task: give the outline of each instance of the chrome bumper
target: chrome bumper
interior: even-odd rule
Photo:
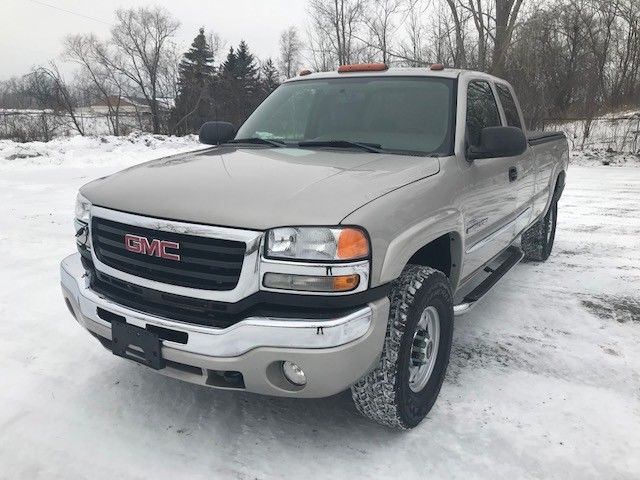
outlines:
[[[112,313],[125,317],[127,323],[144,328],[149,324],[188,334],[186,344],[162,340],[162,356],[168,360],[202,369],[202,374],[190,376],[169,367],[159,372],[189,381],[214,386],[207,381],[207,370],[232,370],[241,372],[245,378],[246,390],[275,395],[310,397],[328,396],[343,390],[356,381],[376,365],[385,335],[389,304],[385,297],[343,317],[319,319],[284,319],[264,317],[249,317],[227,328],[204,327],[155,316],[119,305],[91,290],[87,276],[78,253],[65,258],[61,264],[61,279],[63,294],[73,315],[87,330],[107,340],[111,340],[111,324],[99,317],[97,311],[99,307]],[[290,359],[302,365],[310,381],[303,389],[291,389],[278,378],[268,378],[273,363]]]

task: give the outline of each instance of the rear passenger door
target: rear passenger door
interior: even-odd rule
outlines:
[[[461,166],[464,178],[461,202],[461,208],[464,219],[465,249],[465,259],[462,270],[462,279],[467,278],[486,263],[509,246],[513,239],[514,233],[513,220],[516,214],[517,204],[517,190],[509,178],[509,171],[514,165],[514,158],[488,158],[471,161],[463,160]],[[481,129],[488,127],[502,126],[502,120],[492,85],[487,79],[470,80],[467,87],[466,124],[466,145],[479,145]]]
[[[515,235],[517,235],[530,224],[533,214],[533,201],[535,193],[536,173],[537,168],[532,150],[529,146],[526,151],[518,157],[511,158],[512,163],[516,170],[517,178],[512,182],[514,187],[517,191],[516,198],[517,204],[516,208],[517,218],[515,226]],[[506,124],[508,126],[519,128],[524,131],[523,123],[514,94],[509,86],[503,83],[495,83],[496,90]]]

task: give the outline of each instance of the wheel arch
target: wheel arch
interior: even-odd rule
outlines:
[[[564,169],[558,172],[555,183],[553,194],[553,201],[558,201],[560,198],[564,189],[565,185],[566,173]]]
[[[436,238],[418,249],[406,263],[431,267],[444,273],[450,281],[452,286],[457,284],[462,257],[461,235],[457,232],[451,231]]]
[[[456,230],[449,230],[444,232],[439,232],[419,240],[415,237],[410,238],[402,247],[390,245],[384,263],[381,276],[381,282],[391,281],[399,276],[406,266],[411,264],[431,267],[444,273],[449,278],[453,291],[457,285],[460,277],[463,247],[461,234]]]
[[[565,186],[566,172],[561,166],[558,172],[554,172],[550,180],[549,187],[549,191],[552,195],[548,195],[547,202],[541,217],[546,215],[551,205],[555,202],[559,201]]]

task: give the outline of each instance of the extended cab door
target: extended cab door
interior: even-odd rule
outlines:
[[[530,223],[533,219],[534,215],[533,208],[533,202],[535,191],[537,168],[533,151],[530,147],[519,157],[512,158],[516,177],[512,182],[517,190],[517,204],[516,211],[517,215],[515,225],[515,236],[519,235]],[[495,85],[505,124],[508,126],[515,127],[525,131],[524,122],[520,113],[514,92],[510,86],[505,83],[497,82]]]
[[[462,279],[467,278],[478,269],[509,246],[515,235],[515,226],[514,222],[518,208],[518,190],[513,179],[513,170],[517,168],[517,158],[487,158],[471,161],[464,159],[460,160],[463,178],[460,205],[464,222],[465,248],[462,270]],[[492,85],[488,79],[471,79],[467,85],[466,122],[466,144],[478,146],[480,142],[480,133],[483,128],[503,125],[502,120]]]

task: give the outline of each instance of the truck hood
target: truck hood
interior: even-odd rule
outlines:
[[[224,146],[150,161],[89,183],[81,188],[81,194],[95,205],[131,213],[181,221],[259,230],[286,225],[335,225],[353,211],[372,200],[404,185],[435,174],[439,171],[439,162],[437,158],[323,149],[271,148]]]

